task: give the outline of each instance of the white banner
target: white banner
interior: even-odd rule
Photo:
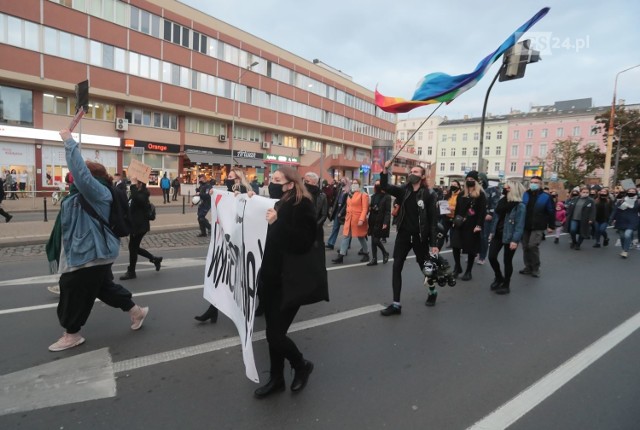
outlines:
[[[204,297],[232,320],[236,326],[241,342],[246,376],[255,383],[259,382],[252,349],[252,339],[257,287],[257,275],[262,263],[268,224],[266,220],[267,209],[273,207],[276,200],[255,196],[248,198],[245,193],[234,197],[233,193],[212,189],[212,231],[205,269]]]

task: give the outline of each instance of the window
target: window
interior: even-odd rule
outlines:
[[[452,133],[451,140],[452,142],[456,142],[457,140],[457,135],[455,132],[453,135]]]
[[[547,156],[547,145],[545,142],[544,144],[540,144],[539,149],[539,157],[543,158]]]
[[[446,156],[446,148],[441,148],[441,156],[444,157]]]
[[[533,138],[533,131],[532,129],[528,129],[527,132],[527,139],[529,139]]]
[[[430,146],[428,146],[427,149],[427,155],[430,156],[431,156],[433,152],[433,148]]]
[[[517,162],[511,162],[510,167],[510,172],[512,173],[517,171]]]
[[[500,170],[500,164],[502,163],[498,162],[495,162],[494,167],[494,172],[499,172]]]
[[[417,133],[417,140],[421,141],[423,138],[423,132],[421,131]]]
[[[573,136],[579,136],[580,134],[580,128],[579,126],[575,126],[573,129]]]
[[[475,157],[479,156],[478,155],[479,148],[477,147],[473,147],[473,151],[472,155]]]
[[[166,113],[154,112],[137,108],[131,108],[127,107],[125,110],[125,117],[129,122],[130,124],[161,128],[173,130],[177,130],[177,115],[170,114]]]
[[[445,163],[440,163],[440,168],[438,169],[442,172],[446,171],[445,170]]]
[[[477,162],[473,162],[472,165],[471,170],[477,170]]]
[[[422,147],[418,147],[417,151],[417,155],[420,156],[422,156],[423,150],[423,148]]]
[[[465,170],[466,172],[466,162],[461,162],[460,170],[464,172]]]
[[[12,125],[24,125],[33,126],[33,99],[31,91],[5,86],[0,86],[0,106],[3,106],[0,110],[0,123]]]
[[[461,156],[467,156],[467,148],[465,147],[463,147],[461,151]]]
[[[513,138],[514,140],[518,140],[519,138],[519,130],[514,130],[513,133]]]
[[[475,132],[474,135],[474,141],[478,141],[479,139],[479,132]]]
[[[497,131],[496,135],[496,139],[501,140],[502,138],[502,131]]]
[[[453,157],[457,156],[456,155],[456,147],[455,149],[454,147],[450,149],[450,155]]]
[[[564,133],[564,129],[562,128],[557,128],[556,133],[556,137],[563,137]]]
[[[450,172],[454,172],[455,170],[455,163],[451,162],[453,163],[450,163],[449,170]]]
[[[462,141],[467,141],[468,139],[468,133],[463,133],[462,136]]]
[[[501,154],[501,146],[497,146],[499,147],[496,147],[495,155],[498,156],[502,155]]]
[[[511,157],[518,157],[518,145],[513,145],[511,148]]]
[[[428,131],[428,135],[427,139],[429,140],[433,140],[433,131]]]
[[[490,140],[491,138],[491,133],[492,132],[488,131],[486,132],[485,133],[485,140]]]
[[[442,142],[447,142],[447,136],[448,135],[444,134],[442,136]]]
[[[547,138],[548,136],[548,128],[547,130],[546,128],[541,130],[541,138]]]
[[[525,157],[531,157],[532,153],[532,145],[527,144],[526,146],[525,144]]]
[[[488,146],[484,148],[484,155],[486,156],[490,155],[490,146],[489,148]]]

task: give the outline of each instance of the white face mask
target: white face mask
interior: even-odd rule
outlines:
[[[351,190],[352,192],[356,192],[359,191],[360,187],[358,184],[352,184],[351,186]]]

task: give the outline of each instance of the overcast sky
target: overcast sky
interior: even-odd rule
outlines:
[[[326,0],[319,2],[286,0],[181,0],[189,5],[310,61],[317,59],[351,76],[355,82],[371,90],[377,87],[386,96],[410,98],[419,80],[428,73],[441,72],[453,75],[471,72],[480,60],[497,48],[506,37],[543,7],[549,6],[551,11],[524,36],[537,43],[542,52],[542,61],[528,66],[524,79],[495,84],[489,99],[488,113],[507,114],[512,108],[528,112],[530,105],[548,105],[555,101],[591,97],[595,106],[611,105],[616,72],[640,64],[640,0],[550,0],[546,2],[502,0],[488,2],[408,0]],[[479,83],[450,104],[439,109],[438,114],[454,119],[467,115],[480,116],[486,91],[499,66],[499,59]],[[628,103],[640,103],[640,67],[620,75],[616,94]],[[427,116],[435,105],[414,109],[408,117]]]

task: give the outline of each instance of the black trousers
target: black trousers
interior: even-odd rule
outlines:
[[[209,233],[211,230],[211,225],[206,216],[198,216],[198,221],[201,232],[201,234],[206,235],[208,231]]]
[[[130,292],[120,285],[113,282],[113,276],[110,264],[84,268],[73,272],[63,273],[60,278],[59,284],[60,288],[60,297],[57,309],[57,313],[61,326],[70,334],[77,333],[86,322],[90,314],[96,298],[100,300],[109,306],[122,309],[125,313],[135,306]]]
[[[394,258],[392,274],[393,302],[400,302],[400,297],[402,285],[402,280],[401,273],[403,269],[406,258],[412,248],[416,256],[416,261],[421,271],[428,254],[428,245],[421,242],[418,234],[413,235],[405,231],[401,230],[397,234],[394,249],[393,259]]]
[[[381,238],[373,236],[371,236],[371,250],[372,258],[373,260],[377,260],[377,249],[380,248],[384,256],[385,255],[387,254],[387,252],[382,242],[381,243]]]
[[[163,195],[163,203],[166,203],[170,201],[170,188],[166,188],[168,189],[162,189]]]
[[[496,279],[509,282],[513,272],[513,268],[512,261],[516,251],[510,249],[509,244],[502,244],[503,236],[501,232],[495,235],[492,239],[489,246],[489,261],[494,273]],[[504,269],[504,277],[501,272],[500,265],[498,261],[498,254],[503,247],[504,249],[503,257]]]
[[[266,336],[269,348],[270,364],[271,377],[279,377],[284,375],[284,364],[285,358],[288,360],[293,368],[299,368],[304,364],[303,355],[299,350],[296,345],[287,335],[288,330],[300,307],[281,310],[282,297],[280,292],[273,292],[271,287],[266,287],[259,298],[263,301],[266,326]]]
[[[139,234],[135,233],[130,235],[128,248],[129,252],[129,266],[128,271],[135,274],[135,269],[137,262],[138,254],[150,260],[150,261],[155,257],[145,249],[140,247],[141,242],[146,233],[147,232]]]

